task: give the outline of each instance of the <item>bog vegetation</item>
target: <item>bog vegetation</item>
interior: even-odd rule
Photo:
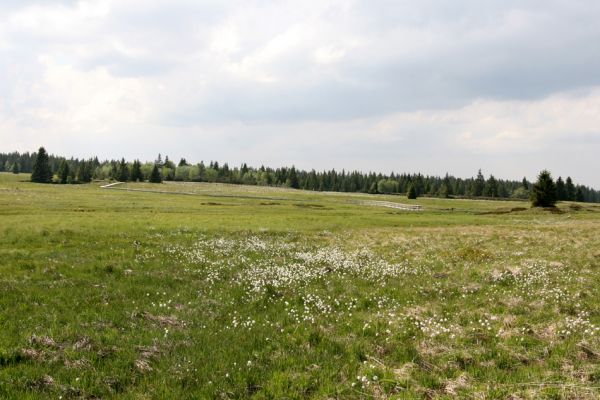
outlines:
[[[0,398],[57,399],[137,398],[300,399],[475,398],[498,399],[597,399],[600,390],[600,205],[559,201],[554,208],[525,208],[522,201],[488,201],[418,197],[415,201],[396,196],[353,193],[324,193],[273,187],[190,182],[122,183],[103,190],[100,183],[73,185],[46,185],[31,183],[29,174],[0,173]],[[388,206],[396,201],[423,207],[418,211],[405,211]]]

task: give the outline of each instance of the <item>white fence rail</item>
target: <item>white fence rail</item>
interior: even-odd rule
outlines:
[[[402,210],[409,211],[422,211],[423,207],[419,205],[412,205],[392,202],[382,201],[376,201],[370,200],[368,201],[362,201],[361,204],[369,206],[373,206],[384,207]]]

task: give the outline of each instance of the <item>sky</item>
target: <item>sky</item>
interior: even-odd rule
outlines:
[[[518,0],[320,1],[102,0],[1,0],[0,5],[0,151],[34,151],[43,144],[50,153],[68,156],[154,160],[158,153],[195,162],[215,160],[236,165],[294,166],[304,169],[344,169],[385,172],[409,172],[466,177],[475,175],[478,169],[501,178],[533,180],[542,168],[600,190],[600,23],[600,2],[593,0]]]

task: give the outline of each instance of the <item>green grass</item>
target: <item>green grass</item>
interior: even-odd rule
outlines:
[[[558,213],[529,209],[527,203],[437,199],[308,192],[282,189],[211,184],[129,184],[121,189],[157,190],[184,194],[101,189],[99,183],[84,185],[40,185],[27,182],[27,175],[0,174],[0,398],[115,398],[138,399],[187,398],[254,398],[258,399],[391,398],[598,398],[600,392],[600,206],[561,202]],[[362,204],[369,199],[423,205],[423,212],[410,212]]]

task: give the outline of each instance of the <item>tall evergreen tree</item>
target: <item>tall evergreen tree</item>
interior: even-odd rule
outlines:
[[[131,180],[135,182],[138,181],[143,182],[144,178],[141,168],[141,162],[137,159],[133,162],[131,172]]]
[[[472,187],[472,195],[475,197],[479,197],[483,195],[484,190],[486,181],[481,171],[481,169],[479,169],[477,176],[474,181]]]
[[[286,181],[289,187],[297,189],[299,188],[299,183],[298,178],[295,167],[293,165],[290,170],[287,178]]]
[[[531,197],[532,207],[554,207],[556,202],[556,186],[553,180],[549,171],[544,170],[539,174],[537,182],[533,185]]]
[[[93,162],[91,159],[89,162],[83,161],[80,163],[79,168],[77,172],[77,179],[78,181],[83,183],[87,183],[91,182],[92,178],[92,172]]]
[[[155,163],[149,178],[149,182],[152,183],[160,183],[162,182],[162,178],[157,164]]]
[[[32,182],[43,183],[47,183],[51,182],[52,178],[52,173],[49,162],[49,158],[47,153],[44,147],[40,147],[36,155],[32,171],[31,180]]]
[[[68,162],[66,160],[62,160],[62,161],[59,167],[58,172],[59,183],[64,184],[68,183],[70,171]]]
[[[407,196],[408,199],[416,199],[417,197],[417,192],[414,184],[412,183],[410,183],[408,187]]]
[[[578,186],[576,190],[576,193],[575,200],[579,202],[584,202],[585,200],[584,194],[582,189],[581,186]]]
[[[118,180],[121,182],[126,182],[130,179],[129,178],[130,175],[128,166],[124,158],[123,157],[119,164],[118,169]]]
[[[498,197],[499,193],[498,186],[498,182],[493,175],[490,175],[490,176],[485,185],[484,190],[484,195],[487,197]]]
[[[576,194],[576,190],[572,180],[570,176],[568,176],[566,180],[565,186],[566,200],[573,201],[575,200]]]
[[[109,175],[110,179],[114,180],[118,180],[119,178],[119,174],[118,163],[114,161],[111,161],[110,166],[111,164]]]
[[[442,182],[440,189],[440,196],[445,198],[449,198],[450,197],[454,194],[451,182],[448,174],[447,172]]]
[[[20,167],[18,162],[15,162],[12,166],[11,172],[14,174],[19,174],[20,170]]]
[[[562,201],[567,200],[566,191],[566,187],[562,177],[559,176],[556,182],[556,187],[557,199],[558,201]]]

